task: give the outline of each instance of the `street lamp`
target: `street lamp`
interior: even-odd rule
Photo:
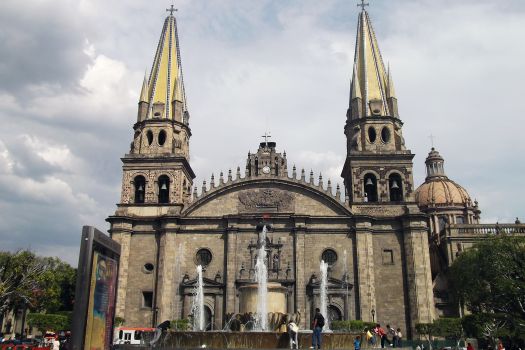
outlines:
[[[375,322],[375,309],[372,309],[371,311],[372,317],[372,321]]]

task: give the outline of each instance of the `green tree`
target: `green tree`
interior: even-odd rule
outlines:
[[[52,313],[56,313],[60,311],[73,311],[74,296],[76,280],[76,270],[66,263],[57,258],[41,258],[46,268],[39,277],[39,289],[34,292],[39,295],[33,306],[33,311]]]
[[[428,343],[428,350],[432,350],[432,337],[437,334],[435,334],[435,327],[434,323],[419,323],[415,325],[416,332],[420,335],[423,336],[427,339]]]
[[[467,307],[474,315],[478,315],[478,319],[471,319],[469,327],[476,325],[493,330],[485,332],[490,339],[503,328],[508,330],[510,336],[523,337],[525,330],[525,237],[502,235],[489,237],[477,244],[471,249],[461,254],[451,267],[449,271],[452,290],[459,302]]]
[[[27,320],[30,327],[34,327],[38,329],[41,333],[45,333],[47,331],[53,331],[57,332],[61,330],[70,330],[70,320],[68,316],[62,315],[50,314],[32,313],[27,316]]]

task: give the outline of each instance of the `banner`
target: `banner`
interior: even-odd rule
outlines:
[[[112,333],[113,318],[115,307],[115,298],[118,268],[117,261],[95,251],[93,254],[93,260],[91,277],[88,309],[85,338],[84,350],[105,350],[110,348],[112,341],[111,337]]]

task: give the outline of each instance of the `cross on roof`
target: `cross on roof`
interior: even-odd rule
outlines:
[[[434,142],[435,136],[433,136],[432,133],[429,137],[431,141],[431,145],[433,149],[434,147]]]
[[[165,10],[168,12],[170,12],[170,16],[171,16],[174,14],[172,13],[178,11],[178,9],[175,9],[173,3],[170,8]]]
[[[361,3],[359,4],[357,4],[357,6],[362,8],[363,12],[364,11],[366,6],[369,6],[369,3],[365,3],[365,0],[361,0]]]
[[[265,139],[265,143],[268,143],[268,138],[271,138],[271,136],[269,132],[264,132],[266,133],[262,136],[260,137],[263,137]]]

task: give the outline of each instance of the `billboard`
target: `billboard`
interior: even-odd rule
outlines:
[[[110,348],[112,342],[113,324],[115,313],[116,296],[118,276],[118,267],[120,255],[120,245],[98,230],[89,226],[84,226],[82,232],[81,247],[80,251],[72,329],[72,350],[106,350]]]

